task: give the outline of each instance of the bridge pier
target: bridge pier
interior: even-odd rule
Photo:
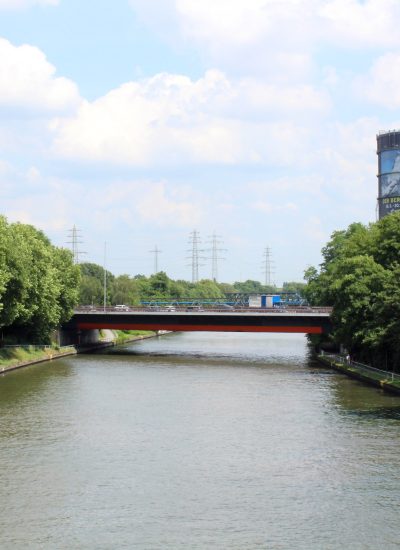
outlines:
[[[71,345],[78,346],[82,346],[99,344],[101,342],[100,337],[100,329],[94,329],[84,330],[77,328],[64,328],[59,329],[59,337],[60,345],[63,346]]]

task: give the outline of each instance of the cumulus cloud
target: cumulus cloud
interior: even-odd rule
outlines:
[[[329,97],[309,85],[279,87],[253,79],[229,80],[224,73],[210,69],[201,79],[193,80],[183,75],[159,74],[150,79],[125,84],[93,102],[83,102],[75,116],[56,118],[52,125],[55,152],[62,156],[79,158],[83,160],[125,163],[133,165],[199,163],[229,164],[263,162],[267,157],[278,162],[294,162],[302,156],[304,144],[307,138],[304,122],[325,114],[330,109]]]
[[[165,183],[158,183],[147,188],[145,195],[138,200],[136,206],[136,210],[144,221],[154,223],[160,226],[168,225],[169,226],[176,226],[191,227],[199,222],[201,218],[201,209],[196,201],[181,201],[178,197],[174,197],[167,191],[167,187]]]
[[[315,49],[322,45],[339,48],[357,48],[392,47],[400,45],[400,35],[398,31],[400,19],[400,3],[396,0],[220,0],[202,0],[158,0],[156,10],[154,4],[140,0],[130,0],[134,9],[145,21],[163,35],[170,29],[170,38],[175,44],[179,36],[182,43],[194,46],[207,61],[236,73],[249,74],[266,74],[281,81],[309,77],[314,67],[312,59]]]
[[[318,13],[320,19],[324,22],[324,26],[327,32],[326,38],[340,46],[392,47],[400,45],[400,38],[398,30],[400,19],[400,3],[396,0],[330,0],[319,2],[320,6]]]
[[[398,92],[400,85],[400,52],[390,52],[378,58],[372,65],[368,73],[355,78],[354,83],[354,89],[358,97],[390,109],[397,109],[400,105],[400,96]]]
[[[30,45],[15,46],[5,39],[0,38],[0,107],[7,107],[9,113],[17,114],[21,108],[25,115],[27,111],[32,113],[62,111],[77,107],[80,100],[77,86],[67,78],[55,76],[55,67],[49,63],[41,50]]]

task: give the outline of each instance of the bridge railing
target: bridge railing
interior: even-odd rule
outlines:
[[[166,313],[181,312],[194,313],[198,312],[223,313],[263,313],[286,314],[291,313],[300,314],[304,313],[323,314],[329,314],[333,311],[331,307],[288,306],[284,307],[264,308],[252,308],[243,306],[222,308],[223,307],[185,307],[175,306],[171,307],[153,306],[142,307],[136,306],[126,306],[123,308],[112,306],[102,307],[104,306],[79,306],[75,308],[75,313],[118,313],[141,312],[159,312]]]
[[[345,356],[337,354],[332,354],[321,351],[321,355],[326,358],[332,361],[340,364],[344,366],[348,366],[367,373],[374,376],[377,380],[386,380],[388,379],[400,381],[400,374],[395,373],[380,369],[358,362],[349,359]]]

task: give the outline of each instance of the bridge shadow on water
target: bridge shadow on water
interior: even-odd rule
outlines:
[[[285,357],[275,354],[264,356],[255,356],[253,355],[211,352],[185,351],[181,352],[175,351],[138,351],[130,349],[115,349],[106,351],[99,352],[99,354],[107,356],[109,358],[123,358],[137,360],[143,363],[159,365],[167,363],[171,367],[185,364],[189,366],[236,366],[251,367],[286,366],[293,365],[294,360],[298,365],[305,366],[306,360],[302,357]]]

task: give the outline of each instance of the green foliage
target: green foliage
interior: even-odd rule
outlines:
[[[311,305],[331,305],[334,309],[332,319],[334,327],[333,339],[338,343],[344,344],[352,354],[356,354],[359,358],[381,366],[389,365],[396,369],[400,368],[400,213],[394,213],[369,226],[354,223],[345,231],[336,231],[322,251],[323,261],[319,270],[311,266],[305,273],[307,284],[304,293]]]
[[[73,265],[72,256],[69,251],[54,247],[43,233],[32,226],[18,223],[8,224],[4,217],[0,217],[0,327],[7,330],[16,329],[22,332],[29,338],[42,342],[49,341],[51,332],[61,323],[70,318],[78,297],[79,269]]]
[[[274,286],[266,286],[257,281],[248,280],[243,283],[238,282],[233,284],[219,283],[209,279],[204,279],[196,283],[192,283],[184,280],[171,280],[165,272],[159,272],[148,277],[138,274],[132,277],[126,274],[115,276],[107,271],[107,304],[112,305],[122,304],[131,305],[138,305],[143,301],[186,301],[207,300],[211,302],[224,301],[235,293],[276,293],[280,291]],[[104,271],[102,267],[91,263],[84,263],[80,265],[82,275],[79,292],[79,304],[84,305],[102,305],[104,300]],[[298,292],[304,288],[304,283],[289,282],[284,284],[284,292]]]
[[[282,286],[282,292],[295,293],[300,294],[298,295],[303,295],[304,290],[306,286],[306,284],[301,282],[296,282],[292,281],[290,282],[284,282]]]
[[[111,284],[111,299],[113,304],[123,304],[138,305],[140,301],[139,298],[139,290],[137,281],[125,274],[114,278]]]
[[[110,304],[110,299],[111,289],[115,278],[113,274],[107,270],[104,273],[104,268],[94,263],[86,262],[79,265],[81,276],[81,280],[79,288],[79,303],[87,305],[98,305],[104,303],[104,275],[106,275],[106,283],[107,293],[106,300],[107,304]],[[118,303],[125,303],[123,302],[115,302]]]
[[[14,367],[26,363],[34,361],[46,360],[53,357],[70,353],[75,351],[74,347],[64,348],[61,353],[55,345],[47,348],[37,348],[34,346],[5,348],[0,349],[0,364],[1,368]]]
[[[111,305],[121,304],[134,305],[139,305],[141,301],[216,300],[224,300],[226,292],[235,291],[232,285],[219,284],[210,280],[202,280],[197,283],[192,283],[182,280],[171,280],[163,271],[147,277],[140,275],[130,276],[125,274],[117,277],[107,274],[107,303]],[[102,268],[93,264],[81,264],[82,279],[80,284],[79,297],[81,305],[98,305],[103,303],[104,286],[103,281],[104,273]]]
[[[262,285],[259,281],[251,280],[247,280],[244,282],[235,282],[234,287],[237,292],[253,294],[273,294],[277,293],[277,288],[272,285]]]

